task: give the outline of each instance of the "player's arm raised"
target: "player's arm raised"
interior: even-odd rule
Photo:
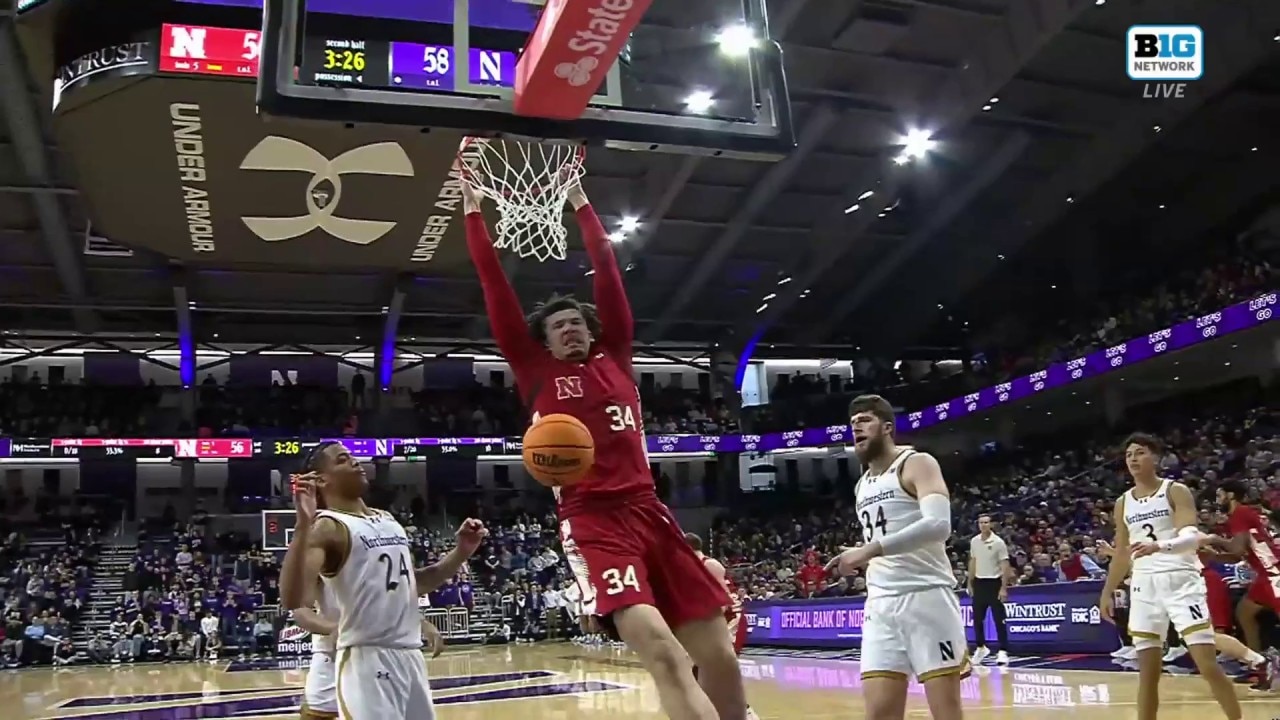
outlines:
[[[349,551],[349,538],[344,528],[331,518],[323,517],[304,525],[300,518],[282,564],[280,576],[280,601],[286,610],[296,611],[310,609],[315,603],[315,588],[323,572],[332,575],[340,569]]]
[[[465,231],[468,251],[479,278],[494,339],[502,353],[519,377],[524,365],[544,350],[529,334],[518,296],[506,276],[482,214],[480,195],[464,180],[461,187],[465,217]]]
[[[474,554],[488,533],[482,522],[468,517],[456,532],[457,544],[454,549],[434,564],[415,570],[415,579],[419,595],[424,595],[440,587],[447,580],[457,575],[463,566]]]
[[[287,610],[312,607],[315,602],[315,591],[323,573],[334,574],[340,570],[350,550],[350,536],[343,525],[329,517],[317,517],[316,487],[314,473],[291,476],[296,514],[294,534],[282,563],[280,575],[280,603]]]
[[[1130,546],[1128,530],[1124,520],[1124,495],[1116,501],[1114,510],[1115,534],[1115,547],[1119,551],[1113,551],[1111,561],[1108,567],[1106,578],[1099,602],[1100,611],[1107,621],[1114,623],[1114,600],[1116,592],[1129,573],[1132,563],[1130,554],[1124,550]]]
[[[870,542],[872,556],[895,555],[911,551],[935,542],[945,542],[951,536],[951,507],[948,490],[937,460],[929,453],[916,453],[909,457],[902,465],[902,487],[917,498],[921,514],[920,518],[895,532],[887,534]]]
[[[606,232],[580,185],[570,192],[568,200],[574,209],[582,233],[583,241],[593,267],[593,297],[604,335],[598,342],[609,351],[615,360],[631,363],[634,332],[634,320],[619,267]]]

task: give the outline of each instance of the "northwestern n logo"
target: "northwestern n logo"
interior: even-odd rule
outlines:
[[[272,242],[297,238],[319,228],[339,240],[358,245],[367,245],[378,240],[395,227],[397,222],[345,218],[335,215],[342,193],[341,176],[345,174],[362,174],[413,177],[414,171],[408,156],[399,144],[392,142],[375,143],[350,150],[330,160],[310,146],[292,139],[268,135],[248,153],[239,168],[245,170],[308,172],[313,175],[306,193],[307,214],[293,217],[242,217],[243,223],[262,240]],[[331,189],[323,187],[327,181]]]
[[[567,377],[557,377],[555,381],[557,393],[557,399],[562,400],[573,398],[583,398],[584,394],[580,376],[569,376]]]

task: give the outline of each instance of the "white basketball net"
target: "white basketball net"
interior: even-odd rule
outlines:
[[[578,184],[584,172],[585,149],[575,145],[469,138],[459,151],[459,161],[463,168],[462,180],[495,203],[499,214],[494,245],[499,248],[510,249],[522,258],[536,258],[540,263],[551,259],[562,260],[566,259],[567,233],[563,220],[563,212],[570,190]]]

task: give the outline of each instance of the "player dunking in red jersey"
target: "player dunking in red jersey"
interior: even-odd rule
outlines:
[[[673,515],[658,499],[648,462],[632,359],[633,320],[619,269],[602,226],[580,186],[568,194],[592,265],[595,307],[555,295],[526,318],[489,237],[476,190],[462,182],[468,250],[480,279],[492,332],[534,417],[558,413],[573,415],[591,431],[595,446],[595,463],[582,481],[558,491],[561,543],[583,595],[584,614],[601,617],[638,656],[655,681],[663,710],[674,720],[744,720],[746,712],[740,669],[726,633],[723,609],[731,603],[723,586],[712,578],[686,543]],[[691,661],[701,668],[701,688],[693,676]]]
[[[1256,574],[1245,599],[1241,601],[1237,614],[1246,643],[1254,650],[1261,650],[1261,635],[1256,615],[1263,607],[1280,613],[1280,545],[1272,535],[1264,518],[1259,510],[1245,503],[1248,497],[1247,488],[1240,481],[1230,480],[1219,485],[1216,494],[1217,503],[1227,515],[1225,529],[1232,539],[1217,544],[1221,549],[1243,555]]]

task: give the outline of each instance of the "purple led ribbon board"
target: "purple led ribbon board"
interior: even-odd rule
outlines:
[[[997,385],[907,415],[908,429],[915,430],[1020,400],[1040,392],[1132,365],[1148,359],[1273,321],[1277,308],[1277,293],[1271,292],[1127,342]],[[654,435],[646,437],[649,453],[766,452],[787,449],[845,444],[851,440],[849,426],[841,424],[815,428],[757,435]],[[428,446],[501,446],[507,455],[521,452],[520,438],[337,438],[355,455],[365,457],[390,456],[401,443]],[[452,50],[446,47],[395,43],[407,55],[404,61],[418,66],[427,51]],[[11,457],[11,441],[0,438],[0,457]],[[472,59],[472,82],[478,84],[492,81],[477,76],[479,63]],[[431,75],[422,72],[420,81],[425,82]],[[473,50],[473,55],[490,51]],[[441,82],[452,79],[439,76]]]

